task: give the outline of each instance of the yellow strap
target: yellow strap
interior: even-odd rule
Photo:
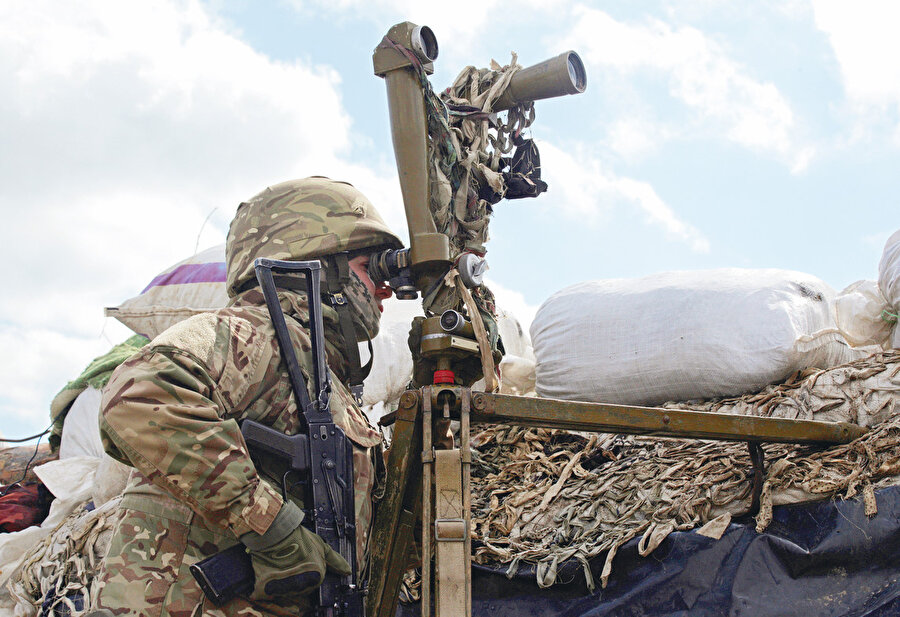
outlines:
[[[469,565],[468,556],[466,552],[468,532],[468,527],[463,507],[461,450],[457,449],[435,451],[435,513],[434,534],[436,549],[436,572],[437,576],[436,613],[437,617],[463,617],[471,614],[471,603],[468,593],[466,572]]]
[[[445,278],[445,282],[448,286],[456,288],[459,295],[466,306],[479,348],[485,385],[485,392],[499,392],[499,384],[496,377],[496,370],[491,347],[481,314],[470,291],[464,285],[457,269],[453,268]]]

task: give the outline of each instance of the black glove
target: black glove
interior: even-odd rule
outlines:
[[[352,573],[351,567],[342,556],[325,543],[321,537],[302,526],[303,513],[293,502],[285,502],[267,531],[263,535],[252,532],[242,535],[239,540],[248,548],[256,580],[250,599],[264,600],[272,596],[303,595],[314,590],[322,583],[326,568],[344,576]]]

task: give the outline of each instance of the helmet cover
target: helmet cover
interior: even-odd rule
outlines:
[[[237,295],[249,281],[255,281],[254,261],[258,258],[300,261],[313,259],[337,253],[377,247],[403,248],[402,242],[387,226],[370,201],[352,185],[322,177],[310,177],[277,184],[267,188],[249,200],[240,204],[230,227],[226,243],[227,290],[230,297]]]

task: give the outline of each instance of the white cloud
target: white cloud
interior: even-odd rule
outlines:
[[[393,24],[406,21],[430,27],[437,38],[440,52],[439,61],[444,66],[464,65],[478,60],[472,56],[472,51],[483,46],[485,41],[493,42],[488,35],[498,28],[498,18],[504,20],[503,26],[539,11],[542,15],[552,15],[566,5],[564,0],[521,0],[516,3],[516,11],[510,14],[505,3],[500,0],[457,0],[453,2],[440,2],[416,0],[290,0],[298,11],[308,10],[312,6],[329,12],[340,19],[346,19],[350,14],[355,19],[366,18],[386,30]],[[507,63],[508,55],[496,58],[502,65]],[[488,60],[483,60],[481,64],[486,65]]]
[[[857,136],[866,133],[864,127],[876,126],[883,122],[892,123],[896,142],[900,143],[900,122],[896,119],[900,106],[900,39],[897,35],[897,25],[900,21],[900,5],[889,0],[863,0],[859,2],[847,3],[830,0],[814,0],[813,5],[816,26],[828,36],[839,67],[846,96],[860,126],[856,128]]]
[[[87,0],[75,4],[43,0],[8,0],[0,4],[0,137],[5,145],[0,155],[0,209],[8,235],[0,247],[0,271],[6,288],[0,298],[5,384],[10,384],[0,401],[0,417],[43,417],[50,397],[112,343],[98,336],[105,322],[101,309],[137,294],[157,272],[192,253],[205,218],[215,209],[199,240],[200,249],[221,242],[237,204],[269,184],[312,173],[348,173],[389,203],[387,218],[397,223],[400,203],[390,186],[395,176],[344,163],[352,142],[351,122],[341,103],[339,75],[327,67],[273,61],[230,34],[197,1],[126,3],[110,0]]]
[[[110,319],[103,329],[85,336],[71,335],[46,329],[25,329],[0,324],[0,347],[6,351],[0,355],[0,372],[4,377],[4,387],[0,399],[0,417],[4,419],[3,434],[12,438],[21,437],[38,431],[50,423],[49,403],[68,381],[77,377],[92,359],[108,351],[113,344],[120,342],[132,334],[123,326]]]
[[[670,139],[676,135],[676,131],[672,128],[660,123],[650,121],[647,117],[631,115],[611,121],[604,144],[608,150],[627,160],[636,161],[657,150],[660,144]]]
[[[661,229],[674,240],[686,244],[695,253],[707,253],[710,249],[709,240],[696,228],[681,220],[648,183],[630,178],[620,177],[611,172],[588,154],[577,149],[577,157],[546,142],[541,142],[540,146],[543,169],[548,176],[554,177],[554,187],[559,189],[559,208],[580,219],[596,224],[605,213],[614,207],[625,205],[642,213],[649,224]]]
[[[599,10],[580,5],[574,9],[574,19],[577,23],[565,39],[565,45],[580,50],[591,69],[600,72],[617,71],[618,80],[645,70],[668,76],[669,95],[693,110],[698,127],[711,125],[716,131],[724,133],[729,140],[753,150],[771,152],[786,162],[796,171],[802,170],[812,154],[811,148],[796,143],[794,118],[790,105],[773,84],[759,81],[746,73],[746,69],[731,59],[720,45],[695,28],[686,26],[676,27],[657,19],[648,19],[639,24],[624,23]],[[670,134],[685,134],[686,126],[671,129]],[[633,148],[645,147],[640,141]]]

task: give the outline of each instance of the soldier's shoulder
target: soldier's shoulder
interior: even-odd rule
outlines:
[[[271,327],[265,312],[255,307],[228,307],[219,310],[197,314],[172,326],[153,339],[145,349],[145,353],[182,353],[192,356],[211,367],[217,364],[223,356],[236,349],[257,347],[266,344],[271,337]]]

